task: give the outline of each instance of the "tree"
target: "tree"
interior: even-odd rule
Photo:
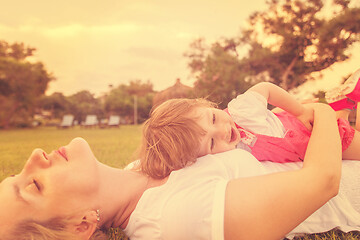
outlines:
[[[44,94],[50,81],[54,80],[54,78],[51,74],[47,72],[44,66],[41,62],[31,62],[27,59],[33,56],[34,48],[25,47],[23,43],[15,43],[11,45],[4,41],[0,41],[0,114],[0,128],[6,128],[17,125],[28,125],[32,118],[33,113],[35,109],[35,104],[40,97]]]
[[[196,39],[191,45],[191,50],[184,55],[190,58],[189,66],[197,79],[194,85],[195,96],[204,97],[219,104],[219,107],[224,108],[228,102],[239,94],[242,93],[251,86],[251,82],[246,81],[247,74],[242,69],[241,62],[238,57],[234,44],[231,40],[224,39],[226,40],[215,42],[209,49],[205,44],[204,39]]]
[[[38,107],[44,110],[50,111],[51,112],[53,117],[56,118],[60,119],[65,114],[69,112],[70,107],[70,103],[67,97],[64,96],[63,93],[56,92],[49,96],[42,96],[38,103]]]
[[[104,106],[105,112],[109,113],[110,115],[113,114],[124,116],[129,115],[127,114],[133,113],[133,100],[132,98],[127,91],[127,86],[123,84],[111,90],[107,96],[106,95]]]
[[[149,81],[145,83],[142,83],[141,80],[133,80],[135,81],[130,81],[130,83],[127,89],[128,93],[133,96],[134,100],[134,124],[138,124],[138,118],[139,116],[138,109],[139,111],[138,106],[139,97],[143,97],[149,93],[152,92],[152,85]],[[147,103],[145,102],[147,101],[143,101],[143,104]],[[146,106],[142,105],[142,106],[146,108]]]
[[[323,4],[322,0],[270,0],[268,4],[268,9],[262,12],[256,12],[249,17],[249,27],[241,32],[241,36],[219,40],[212,44],[210,48],[206,47],[203,39],[195,40],[190,46],[190,51],[184,55],[190,59],[188,65],[196,79],[195,90],[202,96],[208,96],[212,100],[219,102],[227,102],[235,95],[242,92],[251,85],[261,81],[270,81],[288,90],[295,88],[308,80],[312,79],[312,73],[320,71],[329,67],[336,62],[344,61],[351,56],[348,50],[354,42],[359,41],[360,25],[360,8],[349,8],[349,0],[334,0],[333,6],[337,6],[331,18],[322,17]],[[239,56],[238,52],[246,53]]]
[[[338,0],[334,1],[334,5],[340,6],[331,19],[323,18],[320,13],[323,9],[323,0],[273,0],[269,3],[269,9],[263,12],[256,12],[250,16],[249,21],[251,27],[243,32],[239,42],[250,47],[250,51],[244,64],[245,68],[254,70],[256,74],[260,73],[264,71],[268,71],[273,80],[273,82],[287,90],[294,88],[300,85],[311,78],[311,74],[327,68],[333,64],[348,59],[351,55],[345,51],[354,43],[359,40],[360,26],[360,8],[349,8],[349,1],[345,0]],[[273,43],[268,43],[263,39],[274,39]]]
[[[87,114],[88,115],[98,115],[96,116],[101,117],[105,114],[104,113],[101,103],[99,99],[95,98],[93,94],[86,90],[85,90],[74,94],[68,97],[68,101],[70,102],[69,112],[70,112],[74,115],[75,119],[79,121],[79,123],[85,120]]]
[[[152,106],[152,101],[154,93],[152,84],[148,81],[144,83],[140,80],[132,80],[128,85],[122,84],[115,88],[110,91],[109,95],[105,98],[104,108],[106,112],[109,112],[114,114],[118,114],[122,116],[126,116],[134,119],[134,123],[136,123],[135,118],[137,118],[141,122],[148,117]],[[134,107],[134,101],[136,97],[136,107]]]

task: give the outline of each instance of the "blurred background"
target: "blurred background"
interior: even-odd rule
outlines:
[[[32,1],[16,0],[8,1],[0,0],[2,10],[0,16],[0,129],[46,126],[65,126],[64,116],[70,116],[70,125],[105,126],[115,120],[115,124],[139,124],[147,118],[151,107],[173,97],[206,97],[218,103],[220,107],[225,107],[227,102],[256,83],[266,81],[275,83],[302,99],[317,97],[323,98],[326,91],[338,86],[353,72],[360,67],[360,2],[356,0],[224,0],[186,0],[178,1],[156,0],[109,0],[97,1],[93,0],[59,1],[38,0]]]

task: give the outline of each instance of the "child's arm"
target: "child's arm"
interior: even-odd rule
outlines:
[[[307,108],[296,100],[293,96],[283,89],[271,83],[265,82],[257,84],[246,91],[254,91],[264,96],[268,103],[269,103],[286,111],[295,116],[310,130],[312,129],[313,117],[313,108]]]

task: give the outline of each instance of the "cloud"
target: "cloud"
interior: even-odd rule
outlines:
[[[123,24],[107,25],[101,25],[89,26],[78,24],[74,24],[62,26],[51,28],[43,28],[42,32],[46,36],[54,38],[61,38],[72,37],[83,34],[98,35],[104,37],[110,37],[106,35],[115,35],[130,34],[138,32],[141,30],[141,27],[135,24],[131,23],[121,23]]]
[[[252,0],[251,4],[247,4],[243,1],[229,0],[222,2],[215,0],[184,0],[180,1],[158,0],[113,0],[91,1],[86,0],[66,1],[57,1],[39,0],[35,1],[13,0],[1,5],[2,9],[0,16],[0,39],[10,42],[22,42],[37,49],[35,53],[37,59],[44,63],[49,72],[53,72],[57,80],[50,84],[49,92],[60,91],[67,95],[85,89],[97,94],[107,90],[108,84],[119,85],[133,79],[151,80],[157,90],[161,90],[173,84],[176,78],[180,77],[183,83],[190,85],[194,79],[186,79],[189,73],[183,53],[188,50],[190,44],[195,38],[204,37],[209,44],[220,37],[233,37],[237,34],[240,27],[252,11],[264,9],[265,0]]]

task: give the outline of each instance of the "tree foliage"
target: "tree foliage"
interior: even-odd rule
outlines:
[[[154,95],[153,85],[149,81],[143,82],[140,80],[132,80],[128,85],[122,84],[115,88],[111,90],[109,94],[106,97],[104,103],[104,110],[109,113],[113,114],[117,114],[122,116],[126,116],[130,119],[132,119],[134,115],[134,95],[138,96],[137,97],[138,115],[139,120],[142,121],[147,118],[151,109],[152,105],[152,99]]]
[[[248,85],[261,81],[271,81],[287,90],[295,88],[311,78],[311,74],[330,67],[334,63],[344,61],[352,56],[348,50],[354,42],[359,41],[360,25],[360,8],[350,7],[350,0],[334,0],[333,5],[334,12],[331,17],[324,17],[324,6],[322,0],[272,0],[267,3],[269,8],[264,11],[253,13],[248,19],[249,27],[243,30],[240,36],[216,41],[209,49],[204,44],[204,40],[200,39],[194,41],[185,55],[189,58],[189,67],[196,77],[195,89],[203,96],[209,95],[210,99],[226,103],[233,94],[243,92]],[[238,52],[247,52],[239,57]]]
[[[79,123],[83,122],[87,115],[95,115],[100,119],[107,118],[111,115],[118,115],[131,121],[134,115],[134,95],[137,94],[138,98],[138,115],[140,122],[148,118],[148,115],[152,106],[152,100],[154,93],[151,82],[143,82],[139,80],[134,80],[127,84],[122,84],[117,87],[110,90],[105,96],[95,97],[95,95],[88,91],[81,91],[69,96],[65,96],[61,93],[54,93],[49,96],[43,96],[39,102],[38,100],[38,108],[44,110],[50,111],[53,118],[61,119],[66,114],[72,114]]]
[[[68,112],[74,115],[75,119],[80,123],[84,121],[87,115],[95,115],[99,118],[105,117],[104,116],[104,112],[101,104],[100,99],[96,98],[92,93],[86,90],[75,93],[67,98],[69,102],[69,107]]]
[[[281,1],[277,0],[272,0],[267,11],[254,13],[249,19],[251,26],[248,30],[244,31],[243,35],[240,39],[240,43],[251,46],[245,65],[257,73],[268,71],[274,82],[279,85],[288,90],[296,87],[310,79],[311,74],[325,69],[337,62],[344,61],[350,57],[350,53],[345,51],[355,42],[359,40],[360,26],[360,8],[349,8],[349,1],[343,0],[338,0],[333,3],[340,8],[334,13],[332,18],[328,19],[321,15],[324,6],[322,0],[285,0]],[[267,43],[265,39],[274,39],[273,43]],[[262,34],[261,38],[258,36]]]
[[[241,71],[240,61],[237,56],[236,51],[227,44],[225,39],[223,42],[216,42],[209,48],[206,47],[203,39],[198,39],[193,42],[193,50],[184,55],[192,59],[189,64],[193,73],[197,74],[197,80],[194,85],[195,95],[202,97],[205,97],[219,104],[220,107],[225,107],[225,104],[237,95],[245,91],[250,85],[250,83],[244,80],[246,76],[243,71]]]
[[[53,117],[56,118],[61,119],[63,115],[69,112],[70,104],[71,104],[66,96],[62,95],[64,93],[56,92],[51,95],[47,96],[42,96],[42,98],[38,101],[38,105],[41,109],[46,110],[51,112]]]
[[[0,128],[7,128],[13,125],[27,125],[31,119],[38,99],[44,94],[50,81],[54,79],[52,75],[46,71],[44,65],[40,62],[32,62],[27,59],[33,56],[34,48],[25,47],[23,43],[15,43],[11,45],[4,41],[0,41],[0,114]]]

